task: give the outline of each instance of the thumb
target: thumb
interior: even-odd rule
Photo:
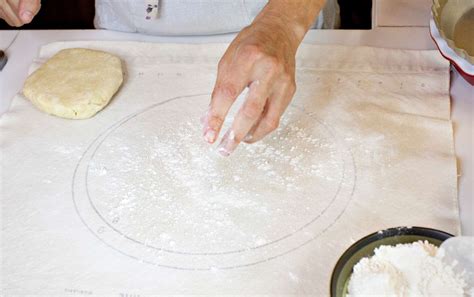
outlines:
[[[30,23],[38,12],[40,8],[41,4],[40,5],[40,0],[20,0],[19,9],[19,16],[21,20],[24,24]]]

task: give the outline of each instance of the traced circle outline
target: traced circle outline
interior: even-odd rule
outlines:
[[[86,191],[89,202],[96,213],[107,226],[116,232],[121,236],[138,244],[140,244],[149,248],[174,254],[191,255],[201,255],[205,256],[212,255],[222,255],[246,252],[246,251],[260,248],[274,244],[292,236],[301,231],[319,219],[335,202],[340,192],[346,173],[346,166],[344,160],[343,161],[341,178],[338,184],[337,189],[328,204],[321,210],[319,214],[308,222],[304,224],[297,229],[287,234],[266,243],[251,247],[227,251],[207,252],[188,252],[163,248],[152,245],[146,243],[131,237],[114,227],[99,211],[93,201],[89,192],[89,178],[90,164],[101,147],[103,143],[107,140],[109,136],[119,128],[130,120],[138,116],[140,116],[148,112],[161,105],[151,105],[134,116],[122,121],[115,127],[109,130],[106,134],[96,146],[92,153],[87,166],[85,180],[86,178]],[[169,103],[183,98],[176,98],[167,102]],[[330,134],[331,138],[335,137],[326,129]]]
[[[74,189],[77,176],[77,172],[86,155],[94,146],[98,142],[88,161],[85,171],[86,191],[89,202],[97,216],[110,228],[124,238],[133,242],[144,246],[148,248],[175,254],[190,255],[201,255],[210,256],[232,254],[243,252],[260,248],[273,244],[292,236],[315,222],[328,210],[338,197],[344,180],[346,176],[346,163],[344,159],[341,179],[335,194],[328,205],[314,218],[293,232],[267,243],[248,248],[240,249],[232,251],[204,253],[188,252],[177,251],[161,248],[139,241],[124,234],[113,226],[99,212],[92,201],[87,184],[90,163],[98,150],[102,144],[108,137],[112,133],[121,126],[130,120],[157,107],[179,99],[211,95],[207,93],[183,96],[178,96],[153,104],[123,118],[109,127],[97,136],[89,145],[81,156],[74,170],[72,182],[72,196],[75,209],[82,222],[91,233],[102,242],[109,247],[122,254],[145,263],[167,268],[182,270],[209,270],[212,268],[180,267],[160,264],[139,258],[124,252],[113,246],[97,235],[85,221],[78,208]],[[355,188],[357,179],[357,175],[354,157],[350,148],[345,148],[350,154],[354,172],[353,184],[349,198],[342,210],[334,220],[320,232],[298,246],[289,249],[276,255],[254,262],[240,265],[221,267],[217,269],[231,269],[255,265],[261,263],[271,260],[289,253],[305,245],[314,240],[325,232],[334,225],[345,212],[352,198]],[[310,113],[305,112],[303,108],[291,104],[291,106],[304,112],[310,117],[315,120],[326,129],[334,140],[337,140],[336,136],[330,128]]]

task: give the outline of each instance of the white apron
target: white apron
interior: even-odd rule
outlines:
[[[237,32],[250,23],[266,4],[268,0],[96,0],[96,9],[95,24],[96,28],[128,32],[137,32],[156,35],[207,35]],[[315,22],[312,28],[337,28],[339,24],[339,8],[336,0],[328,0],[326,5]]]

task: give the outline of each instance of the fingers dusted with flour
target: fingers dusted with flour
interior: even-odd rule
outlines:
[[[248,77],[251,70],[251,64],[244,61],[229,59],[230,51],[221,59],[218,68],[217,80],[211,97],[211,102],[208,110],[203,120],[203,134],[206,141],[211,144],[216,141],[227,113],[238,96],[244,90],[248,83]]]
[[[279,127],[280,119],[286,109],[290,103],[296,90],[296,84],[291,80],[286,80],[277,85],[278,87],[267,100],[265,108],[259,119],[248,133],[244,139],[244,142],[249,143],[253,143],[263,139],[267,135],[271,133]]]
[[[211,144],[217,141],[227,114],[236,99],[245,88],[249,88],[248,95],[234,119],[229,130],[225,132],[217,151],[226,156],[231,154],[242,141],[250,143],[260,140],[277,128],[281,117],[292,98],[295,91],[295,57],[297,49],[307,31],[324,4],[324,0],[270,0],[263,10],[255,19],[252,24],[241,31],[230,45],[219,63],[217,77],[209,109],[203,120],[203,131],[204,139]]]
[[[262,83],[259,81],[255,81],[250,84],[246,100],[241,107],[234,120],[231,127],[224,136],[219,146],[219,152],[226,156],[231,154],[242,140],[246,137],[250,130],[256,123],[260,117],[266,104],[266,100],[269,95],[269,81]]]
[[[266,106],[287,106],[291,98],[286,98],[274,96],[275,101],[285,99],[285,102],[268,104],[273,93],[281,93],[280,90],[294,81],[295,53],[297,47],[288,42],[282,45],[278,40],[284,37],[268,36],[269,27],[263,24],[258,27],[251,27],[244,29],[229,48],[219,64],[216,86],[213,93],[209,110],[204,119],[204,137],[208,143],[214,143],[217,139],[226,115],[240,93],[247,87],[249,88],[246,98],[235,117],[231,126],[225,133],[219,145],[218,151],[223,155],[227,156],[231,154],[241,142],[245,140],[251,130],[263,115]],[[281,108],[281,112],[276,116],[280,117],[286,108]],[[272,112],[278,110],[272,107]],[[286,35],[282,31],[280,35]]]

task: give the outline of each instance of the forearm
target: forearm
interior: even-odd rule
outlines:
[[[325,0],[270,0],[266,6],[256,18],[254,22],[267,22],[272,23],[273,27],[277,23],[281,24],[283,30],[289,30],[287,34],[292,34],[293,41],[296,45],[300,44],[308,30],[310,29],[316,18],[325,4]]]

